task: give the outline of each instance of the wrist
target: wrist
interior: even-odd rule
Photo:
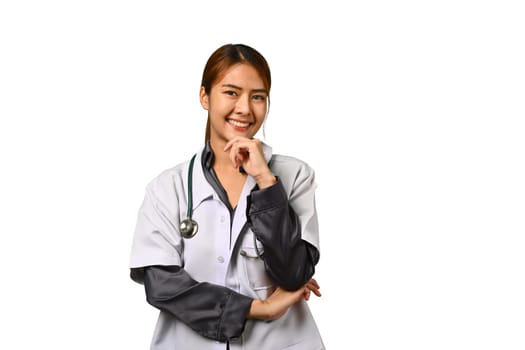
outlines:
[[[266,188],[271,186],[278,182],[275,176],[269,171],[269,172],[261,174],[261,175],[255,177],[256,182],[260,190],[261,189]]]
[[[249,319],[260,319],[258,320],[264,319],[263,314],[263,301],[259,299],[254,299],[251,304],[247,317]]]
[[[253,299],[247,318],[252,319],[268,321],[275,319],[279,316],[275,312],[274,308],[272,308],[271,304],[267,300],[257,299]]]

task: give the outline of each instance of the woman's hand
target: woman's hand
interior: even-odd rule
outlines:
[[[261,140],[255,139],[249,139],[238,135],[227,143],[224,149],[225,153],[229,151],[229,156],[233,166],[236,168],[242,166],[245,172],[255,179],[260,189],[271,186],[276,183],[276,179],[269,168],[264,156]]]
[[[281,288],[277,288],[267,299],[263,300],[256,299],[252,303],[250,310],[247,318],[263,320],[274,320],[280,317],[293,305],[303,299],[308,300],[312,291],[316,296],[320,297],[319,286],[315,279],[312,279],[297,291],[287,291]]]
[[[309,280],[305,286],[306,288],[304,298],[308,301],[310,297],[311,292],[313,292],[317,297],[321,297],[321,295],[320,290],[319,292],[320,287],[316,280],[312,278],[312,279]]]

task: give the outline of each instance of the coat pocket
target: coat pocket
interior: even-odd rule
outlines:
[[[264,249],[261,245],[257,244],[256,246],[244,246],[240,248],[240,254],[244,272],[250,288],[260,299],[266,299],[275,289],[275,284],[266,272],[263,259]]]

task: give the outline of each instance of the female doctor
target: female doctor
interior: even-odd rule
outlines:
[[[312,277],[319,258],[318,226],[314,194],[315,189],[314,172],[306,163],[296,158],[273,154],[270,146],[253,138],[263,123],[268,110],[271,79],[269,65],[261,54],[249,46],[228,44],[219,48],[210,56],[204,69],[200,91],[200,103],[208,111],[205,144],[191,159],[163,172],[148,184],[144,200],[138,215],[130,259],[131,277],[134,281],[144,284],[147,302],[160,310],[150,349],[174,349],[319,350],[324,348],[320,334],[306,302],[312,292],[319,297],[319,285]]]

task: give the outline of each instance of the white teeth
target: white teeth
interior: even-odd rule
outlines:
[[[231,120],[228,120],[228,124],[229,123],[233,125],[238,127],[242,127],[244,128],[249,126],[251,124],[249,123],[245,123],[233,120],[229,119]]]

